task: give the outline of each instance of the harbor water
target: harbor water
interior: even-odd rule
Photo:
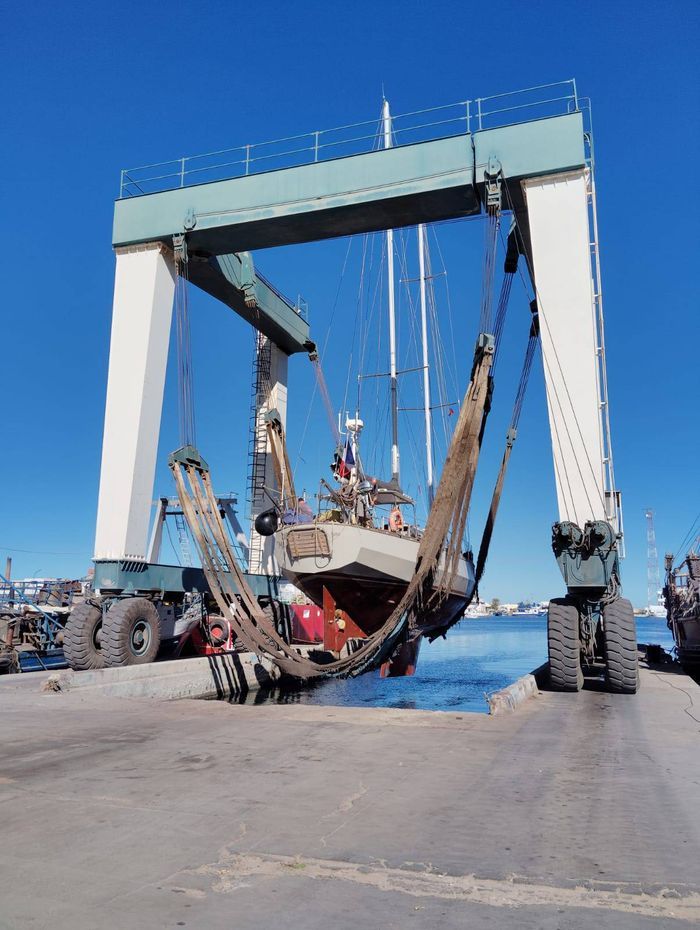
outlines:
[[[546,614],[486,617],[463,620],[450,631],[446,638],[422,645],[416,674],[412,677],[383,679],[375,672],[354,679],[326,681],[311,687],[250,693],[245,700],[250,703],[266,702],[453,711],[488,712],[486,696],[507,686],[544,663],[547,658]],[[673,647],[672,637],[664,619],[638,617],[637,622],[638,642],[643,643],[658,643],[670,652]]]

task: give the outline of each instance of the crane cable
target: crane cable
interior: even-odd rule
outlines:
[[[177,365],[179,432],[181,445],[196,445],[194,401],[193,396],[193,375],[190,330],[189,299],[189,275],[186,245],[183,238],[181,249],[175,252],[176,269],[177,273],[175,288],[175,319],[177,342]]]
[[[475,592],[478,600],[478,587],[484,572],[502,493],[506,472],[516,437],[526,390],[532,366],[535,350],[539,336],[539,325],[535,300],[531,306],[533,316],[526,351],[515,400],[509,428],[506,435],[506,445],[493,493],[479,548],[475,573]]]
[[[315,346],[309,353],[309,358],[313,367],[316,379],[317,386],[323,403],[327,418],[337,451],[341,446],[341,439],[338,425],[335,418],[329,393],[322,367],[318,350]]]

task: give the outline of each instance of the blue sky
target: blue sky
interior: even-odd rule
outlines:
[[[0,558],[12,554],[15,575],[83,573],[92,553],[113,282],[111,221],[120,168],[377,116],[383,86],[396,113],[571,77],[593,102],[613,436],[618,482],[624,494],[628,557],[624,569],[625,590],[639,604],[646,599],[644,506],[656,508],[659,551],[677,546],[698,510],[697,356],[698,352],[697,193],[691,174],[698,155],[698,4],[690,3],[499,4],[494,10],[463,3],[132,3],[40,3],[6,6],[0,43],[3,66],[2,225],[2,392],[6,437],[0,470]],[[537,363],[482,592],[487,596],[547,598],[563,586],[549,549],[549,529],[556,512],[541,371]],[[251,334],[234,315],[200,295],[193,298],[193,343],[199,445],[216,470],[219,488],[244,491]],[[257,263],[285,292],[306,296],[316,338],[324,341],[348,242],[340,241],[257,254]],[[477,321],[481,235],[475,224],[451,224],[438,230],[448,270],[460,357],[468,355]],[[501,448],[522,345],[525,297],[514,290],[505,372],[474,501],[473,536],[477,535]],[[328,458],[313,422],[302,443],[301,432],[312,384],[306,361],[294,358],[290,367],[290,444],[302,454],[301,480],[310,485]],[[165,456],[178,443],[173,378],[167,385],[156,493],[170,492]],[[348,355],[335,327],[325,368],[335,397],[344,390]],[[337,312],[343,320],[353,315],[355,281],[344,280]],[[218,346],[216,364],[210,364],[211,345]]]

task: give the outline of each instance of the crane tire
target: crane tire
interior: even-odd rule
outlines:
[[[549,601],[547,628],[548,632],[548,644],[550,683],[554,691],[575,692],[580,691],[583,685],[583,672],[581,666],[580,651],[579,613],[575,602],[568,598],[556,598]]]
[[[291,612],[288,605],[275,599],[269,600],[266,598],[261,598],[259,603],[267,621],[277,632],[287,644],[291,643],[292,636],[291,627]]]
[[[102,633],[102,612],[100,608],[89,603],[82,603],[73,608],[64,627],[63,634],[63,650],[64,656],[70,667],[75,670],[86,670],[103,668],[106,664],[104,653],[101,647]]]
[[[159,650],[161,638],[161,623],[156,607],[149,599],[141,597],[128,597],[115,602],[106,613],[103,625],[102,638],[102,648],[107,666],[111,667],[144,664],[154,661]]]
[[[602,613],[603,617],[603,636],[605,667],[605,678],[608,692],[624,694],[633,694],[637,692],[640,683],[639,674],[636,629],[632,603],[627,599],[619,598],[611,603],[604,605]]]

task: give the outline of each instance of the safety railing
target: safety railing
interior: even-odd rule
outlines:
[[[122,170],[120,186],[120,199],[218,181],[361,154],[382,147],[383,132],[380,118],[323,130],[317,130],[272,141],[245,145]],[[567,80],[392,116],[392,144],[402,146],[579,111],[580,106],[575,80]]]
[[[0,609],[16,603],[22,603],[26,605],[40,605],[48,608],[71,605],[74,597],[82,592],[82,586],[79,581],[58,579],[41,579],[14,581],[2,579],[0,583]]]

